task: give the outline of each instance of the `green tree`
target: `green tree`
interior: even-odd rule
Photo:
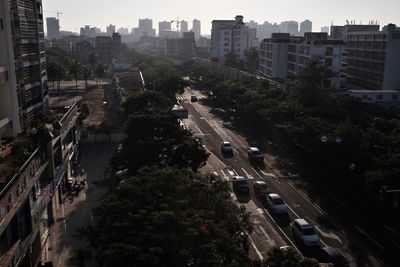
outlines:
[[[82,65],[76,60],[72,60],[72,61],[69,66],[69,73],[74,77],[76,85],[76,93],[78,93],[78,78],[82,70]]]
[[[278,248],[274,247],[268,252],[267,259],[263,264],[263,266],[268,267],[318,267],[319,265],[318,261],[314,259],[309,258],[305,258],[300,255],[293,249],[282,250]]]
[[[55,78],[57,82],[57,88],[59,93],[61,93],[61,82],[67,75],[67,69],[61,64],[56,64],[55,67]]]
[[[237,68],[239,63],[238,64],[238,59],[236,53],[232,51],[228,52],[225,56],[225,66],[234,67],[232,68]]]
[[[102,83],[102,79],[104,78],[106,71],[106,67],[107,67],[106,65],[102,63],[98,63],[95,68],[95,72],[96,76],[100,81],[100,86]]]
[[[84,232],[90,244],[96,250],[96,258],[98,266],[232,266],[252,266],[244,247],[248,237],[243,233],[251,230],[247,214],[232,202],[229,196],[229,187],[225,184],[217,183],[211,187],[194,185],[194,180],[204,180],[204,177],[187,170],[180,170],[173,168],[167,168],[161,169],[153,167],[140,170],[136,176],[124,181],[110,194],[94,212],[94,225],[87,228]]]
[[[90,78],[91,78],[92,72],[90,68],[88,66],[84,65],[82,67],[82,73],[85,83],[85,89],[87,89],[87,83]]]

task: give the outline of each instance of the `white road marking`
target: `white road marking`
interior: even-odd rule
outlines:
[[[262,177],[253,167],[250,168],[256,173],[259,178],[263,178]]]
[[[243,168],[240,169],[244,172],[245,176],[250,177],[248,176],[252,176]]]
[[[291,206],[287,204],[287,206],[292,212],[296,217],[297,218],[302,218],[290,207]]]
[[[376,241],[363,229],[355,225],[354,226],[359,233],[363,235],[371,241],[381,249],[384,250],[386,249]]]
[[[225,180],[229,180],[227,176],[224,172],[223,170],[220,170],[223,176],[223,177]]]
[[[204,134],[201,130],[196,124],[195,127],[199,132],[201,135],[205,135]]]
[[[266,214],[265,213],[263,209],[259,208],[255,209],[262,215]]]
[[[250,242],[254,249],[255,249],[256,253],[260,259],[261,261],[265,258],[263,256],[256,246],[255,243],[249,234],[248,233],[248,237],[250,241]]]
[[[269,243],[273,246],[275,246],[275,244],[276,244],[274,240],[270,238],[264,229],[260,224],[259,227],[259,228],[263,234],[266,238],[268,242]]]
[[[233,148],[233,151],[237,153],[238,154],[239,154],[241,153],[237,150]]]
[[[319,227],[315,225],[314,227],[321,233],[321,235],[328,238],[337,240],[339,243],[343,244],[342,240],[335,234],[331,232],[326,232],[322,231]]]

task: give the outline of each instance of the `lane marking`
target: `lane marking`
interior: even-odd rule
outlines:
[[[220,170],[223,176],[223,177],[225,180],[229,180],[227,176],[224,172],[223,170]]]
[[[295,248],[298,253],[302,256],[304,255],[300,251],[295,244],[288,236],[283,230],[277,223],[274,219],[269,213],[267,210],[263,209],[266,214],[270,219],[273,223],[274,225],[278,230],[286,239],[292,246],[294,248]]]
[[[235,176],[239,176],[238,172],[233,168],[232,167],[232,171],[237,175]]]
[[[331,232],[325,232],[320,229],[317,225],[314,225],[314,227],[317,231],[321,233],[321,235],[327,238],[334,239],[338,241],[339,243],[343,244],[343,241],[335,234]],[[322,243],[322,240],[321,241]]]
[[[198,130],[201,135],[205,135],[204,134],[199,127],[195,124],[195,128]]]
[[[259,224],[259,228],[265,237],[266,237],[267,241],[269,241],[270,244],[274,246],[276,245],[276,242],[271,238],[269,236],[262,226],[260,225]]]
[[[251,244],[255,250],[256,252],[256,253],[260,259],[262,261],[264,258],[262,254],[256,246],[254,241],[248,233],[247,234]]]
[[[355,225],[354,226],[359,233],[363,235],[371,241],[376,245],[383,250],[385,250],[385,248],[376,241],[363,229]]]
[[[252,167],[250,168],[256,173],[259,178],[264,178]]]
[[[248,176],[252,176],[243,168],[240,169],[244,172],[245,176],[250,177]]]

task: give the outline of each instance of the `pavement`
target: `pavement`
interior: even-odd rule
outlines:
[[[81,166],[85,172],[78,179],[86,179],[87,183],[86,188],[81,191],[78,195],[71,198],[67,198],[55,216],[55,223],[51,229],[49,237],[46,245],[42,252],[41,260],[44,262],[52,261],[55,267],[76,266],[76,254],[78,250],[86,248],[86,241],[78,239],[76,235],[79,228],[87,225],[92,222],[92,209],[97,206],[102,198],[109,190],[108,184],[109,174],[109,160],[112,154],[114,147],[110,144],[82,144],[81,151]],[[85,263],[85,266],[95,266],[94,259]]]

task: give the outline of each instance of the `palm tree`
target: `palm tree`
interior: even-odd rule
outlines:
[[[80,63],[76,60],[74,60],[70,63],[69,70],[70,74],[73,75],[74,78],[76,83],[76,93],[78,93],[78,81],[77,83],[78,76],[80,72],[82,67]]]
[[[59,94],[60,94],[60,85],[61,81],[65,78],[67,74],[67,70],[66,69],[63,65],[56,63],[55,72],[55,77],[57,81],[57,85]]]
[[[100,81],[100,86],[102,82],[102,80],[103,76],[104,77],[106,70],[106,65],[102,64],[104,63],[99,63],[98,65],[97,63],[95,70],[96,76]]]
[[[87,89],[87,82],[90,78],[92,73],[90,68],[88,66],[84,65],[82,67],[82,73],[85,83],[85,89]]]

